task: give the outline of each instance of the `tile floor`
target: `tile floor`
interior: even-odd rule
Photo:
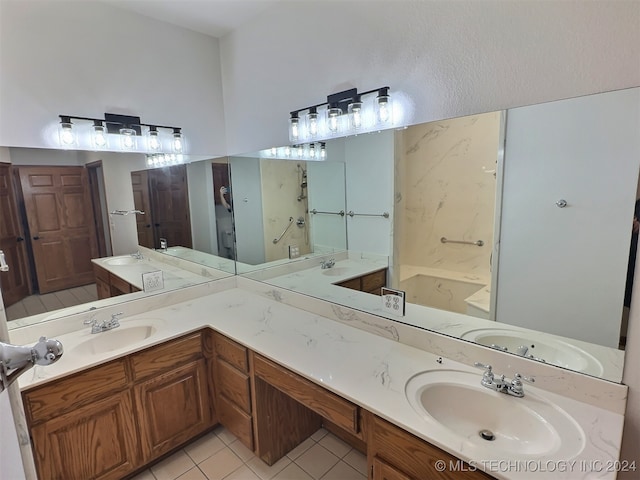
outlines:
[[[299,480],[366,480],[367,457],[323,429],[319,430],[280,460],[270,467],[264,463],[223,427],[219,426],[212,432],[188,445],[176,453],[133,478],[133,480]]]
[[[6,308],[7,319],[12,320],[64,308],[75,306],[80,304],[98,300],[96,284],[87,285],[45,294],[36,294],[29,296],[18,302]]]

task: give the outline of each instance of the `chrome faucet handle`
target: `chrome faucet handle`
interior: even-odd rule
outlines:
[[[494,375],[492,371],[492,366],[489,364],[483,364],[479,362],[475,362],[473,366],[480,368],[485,369],[481,382],[482,385],[488,387],[494,384]]]
[[[94,314],[89,318],[84,320],[83,323],[85,325],[93,325],[97,323],[98,321],[96,317],[98,316],[95,314]]]
[[[122,316],[124,313],[122,312],[117,313],[111,314],[111,319],[109,322],[110,327],[113,328],[120,326],[118,317]]]
[[[516,372],[509,388],[509,393],[516,396],[520,397],[524,396],[523,380],[529,383],[534,383],[535,379],[532,377],[523,376]]]

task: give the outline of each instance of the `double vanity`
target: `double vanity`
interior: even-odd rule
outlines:
[[[367,455],[369,479],[482,478],[615,478],[623,428],[626,387],[472,344],[243,277],[229,277],[57,319],[12,330],[12,343],[28,344],[42,335],[59,339],[66,349],[62,359],[49,367],[36,367],[19,379],[39,478],[123,478],[131,475],[221,423],[267,464],[272,464],[322,426]],[[348,258],[336,258],[335,270],[314,268],[312,274],[330,278],[332,288],[352,266]],[[95,334],[83,323],[91,317],[105,322],[119,313],[118,327]],[[360,291],[343,289],[349,295],[364,296],[363,278],[380,270],[374,259],[359,273]],[[436,321],[447,312],[432,311],[430,321]],[[493,378],[488,374],[487,363],[493,364]]]

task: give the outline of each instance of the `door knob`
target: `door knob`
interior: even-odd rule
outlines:
[[[23,237],[19,236],[16,239],[17,242],[21,242],[25,240]]]
[[[33,240],[38,240],[41,238],[39,236],[35,236],[34,235]]]

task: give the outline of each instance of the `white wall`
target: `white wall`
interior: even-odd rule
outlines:
[[[345,142],[346,184],[346,210],[361,214],[381,214],[387,211],[390,215],[389,219],[378,216],[369,217],[361,216],[347,217],[347,244],[349,250],[390,256],[392,252],[394,161],[394,134],[392,130],[347,138]]]
[[[327,95],[353,86],[362,91],[389,85],[392,93],[403,91],[413,100],[414,109],[412,124],[640,85],[640,3],[636,1],[570,1],[558,2],[518,1],[392,1],[381,3],[316,1],[282,2],[220,40],[228,151],[247,152],[288,143],[287,122],[289,111],[323,102]]]
[[[79,152],[74,151],[43,149],[21,148],[10,148],[10,160],[13,165],[18,166],[22,165],[25,166],[29,165],[36,166],[81,166],[85,164],[79,156]]]
[[[225,154],[225,142],[218,40],[213,38],[107,5],[103,2],[31,1],[2,1],[0,8],[0,145],[49,148],[55,147],[55,129],[61,114],[102,118],[105,112],[139,115],[143,122],[183,127],[189,154]]]
[[[337,161],[328,161],[324,162],[307,162],[309,211],[315,209],[319,211],[330,212],[346,211],[345,180],[345,164]],[[332,214],[309,214],[311,242],[314,247],[319,247],[324,251],[331,251],[331,249],[343,250],[347,249],[346,240],[346,217]]]
[[[502,217],[496,320],[511,324],[616,348],[618,344],[640,158],[640,88],[508,110],[507,115]],[[563,198],[569,205],[559,209],[555,202]],[[580,319],[580,328],[576,330],[574,319]]]

